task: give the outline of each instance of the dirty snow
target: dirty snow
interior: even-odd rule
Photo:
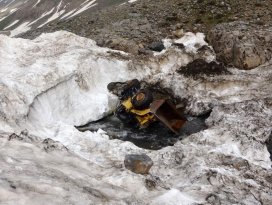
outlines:
[[[203,53],[197,53],[197,42],[201,41],[205,44],[203,34],[187,34],[188,43],[184,37],[181,41],[186,47],[182,50],[169,45],[167,50],[143,62],[138,62],[131,56],[122,52],[96,46],[95,42],[64,31],[48,34],[44,34],[34,40],[17,39],[0,35],[0,80],[1,97],[0,106],[0,145],[1,169],[0,198],[6,204],[34,204],[49,200],[53,204],[86,203],[107,204],[181,204],[214,203],[219,202],[223,204],[235,203],[254,204],[272,204],[272,187],[268,180],[271,172],[271,162],[264,142],[270,134],[272,118],[271,99],[271,63],[246,73],[233,69],[229,70],[236,75],[224,75],[199,79],[186,78],[176,72],[180,67],[197,58],[208,60],[215,58],[212,50],[208,50]],[[112,81],[124,81],[135,77],[152,82],[159,82],[172,89],[178,96],[188,98],[187,112],[199,114],[213,108],[211,115],[207,121],[208,129],[190,136],[170,147],[157,151],[142,150],[131,143],[117,140],[110,140],[110,136],[102,130],[80,133],[73,125],[82,125],[90,121],[99,119],[112,111],[117,101],[116,97],[107,92],[106,85]],[[132,173],[122,167],[125,154],[146,153],[153,159],[154,165],[151,169],[151,175],[143,176]],[[68,148],[68,152],[64,149],[55,149],[59,146],[52,146],[53,152],[45,151],[46,145],[43,140],[49,137]],[[17,140],[6,141],[13,132],[20,136]],[[145,181],[151,181],[155,187],[148,187]]]

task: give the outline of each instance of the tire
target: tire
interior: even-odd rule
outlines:
[[[122,93],[123,98],[126,99],[128,97],[132,97],[134,93],[135,93],[139,90],[141,86],[139,81],[137,79],[133,79],[133,80],[128,81],[124,87]]]
[[[107,85],[107,89],[110,91],[113,91],[122,86],[124,83],[120,82],[112,82]]]
[[[128,113],[123,105],[119,105],[116,110],[115,112],[115,116],[121,121],[125,124],[132,124],[130,125],[137,123],[136,119],[134,115],[130,113]]]
[[[147,109],[153,101],[153,96],[151,92],[152,91],[146,90],[140,90],[132,99],[132,104],[134,107],[134,108],[142,110],[143,109]]]

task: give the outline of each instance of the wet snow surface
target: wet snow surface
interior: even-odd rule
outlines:
[[[230,73],[208,77],[204,74],[197,78],[186,77],[176,71],[198,58],[210,61],[215,59],[212,49],[198,50],[205,43],[201,34],[187,34],[186,38],[190,43],[183,49],[168,44],[167,49],[144,61],[138,61],[128,54],[96,46],[95,42],[67,32],[58,32],[50,34],[45,34],[32,41],[7,37],[0,35],[0,87],[1,91],[0,112],[0,204],[40,204],[44,203],[57,204],[265,204],[270,205],[272,201],[272,177],[270,156],[265,143],[271,135],[272,111],[271,91],[272,87],[272,61],[251,71],[241,71],[234,68],[227,68]],[[111,81],[124,81],[134,78],[152,83],[159,82],[165,87],[171,88],[176,95],[187,100],[186,114],[197,116],[213,111],[205,121],[207,129],[187,136],[173,145],[157,150],[142,149],[130,142],[117,139],[112,132],[103,126],[96,131],[79,132],[75,127],[99,120],[111,114],[117,102],[116,97],[108,93],[106,86]],[[151,157],[154,163],[149,175],[137,175],[125,169],[123,163],[126,154],[138,154],[144,153]]]

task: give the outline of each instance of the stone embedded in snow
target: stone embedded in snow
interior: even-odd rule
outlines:
[[[67,151],[67,148],[62,144],[59,142],[57,142],[49,138],[46,139],[42,142],[44,146],[44,150],[47,152],[55,151],[56,150]]]
[[[130,154],[125,156],[124,164],[127,169],[137,174],[148,174],[149,172],[149,171],[153,165],[153,161],[152,160],[148,155],[144,154],[137,154],[139,155],[134,154]]]

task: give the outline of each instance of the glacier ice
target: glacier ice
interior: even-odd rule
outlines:
[[[264,143],[270,134],[272,118],[271,92],[272,66],[271,62],[250,71],[242,71],[229,67],[231,74],[197,79],[186,78],[175,71],[195,59],[200,58],[210,61],[216,59],[212,50],[200,54],[195,47],[194,40],[198,40],[205,45],[204,36],[190,33],[187,37],[179,40],[187,46],[184,50],[169,45],[166,50],[146,60],[138,60],[126,53],[98,47],[94,41],[61,31],[50,34],[44,34],[33,40],[14,38],[0,35],[0,87],[1,91],[0,110],[0,155],[1,159],[0,198],[5,204],[36,204],[42,201],[54,204],[66,203],[79,204],[173,204],[218,203],[271,204],[272,199],[271,170],[271,161]],[[142,79],[152,83],[157,82],[172,89],[176,95],[189,100],[186,112],[197,115],[212,110],[211,116],[207,119],[208,129],[190,136],[178,142],[174,146],[155,151],[141,149],[129,142],[110,140],[108,134],[101,130],[94,132],[79,132],[74,126],[97,120],[112,112],[117,99],[106,91],[106,85],[112,81],[125,81],[133,78]],[[125,169],[123,163],[125,154],[146,153],[155,162],[148,176],[137,175]],[[44,141],[47,137],[64,145],[68,150],[57,150],[48,153],[44,148]],[[155,188],[151,190],[146,185],[146,180],[153,181]],[[12,133],[18,134],[18,139],[8,140]]]

